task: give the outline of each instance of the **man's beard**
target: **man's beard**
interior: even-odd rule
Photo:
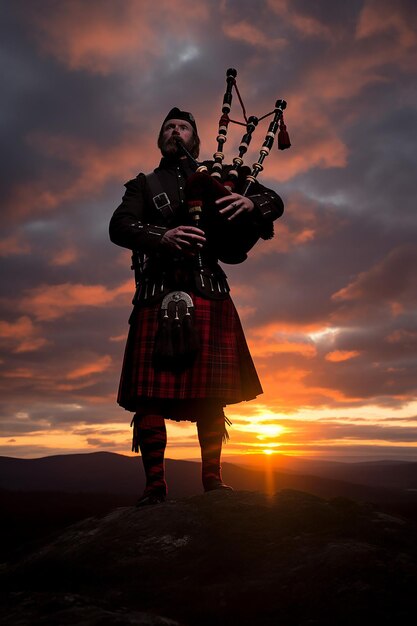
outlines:
[[[173,136],[162,142],[160,149],[163,156],[165,157],[182,156],[183,154],[179,145],[178,144],[184,145],[189,152],[193,146],[193,139],[191,138],[188,142],[184,142],[181,138],[177,136]]]

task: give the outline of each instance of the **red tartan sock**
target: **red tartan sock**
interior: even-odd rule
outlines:
[[[225,431],[225,424],[224,415],[197,420],[198,437],[201,449],[202,465],[202,478],[203,486],[206,491],[212,489],[214,484],[222,483],[221,468],[220,461],[222,446],[222,441]]]
[[[166,494],[167,490],[164,467],[164,456],[167,440],[166,428],[164,418],[158,415],[152,415],[140,416],[136,414],[135,419],[135,424],[137,428],[137,436],[146,478],[146,484],[145,495],[156,492]]]

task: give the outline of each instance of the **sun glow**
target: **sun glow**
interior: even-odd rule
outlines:
[[[278,423],[278,420],[284,416],[271,412],[266,412],[263,410],[257,414],[251,416],[249,420],[244,416],[235,416],[243,422],[239,424],[238,429],[247,432],[252,432],[261,437],[270,438],[278,437],[287,431],[285,427]]]
[[[258,433],[257,438],[262,440],[266,438],[272,438],[277,437],[283,434],[287,430],[283,426],[276,424],[265,424],[261,423],[254,425],[254,431]]]

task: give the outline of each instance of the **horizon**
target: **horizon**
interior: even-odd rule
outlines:
[[[286,100],[285,120],[293,147],[286,151],[271,150],[258,180],[282,195],[286,212],[275,224],[275,238],[258,243],[243,266],[223,265],[264,391],[256,400],[225,408],[233,424],[222,457],[255,453],[323,459],[417,459],[417,294],[415,272],[417,257],[416,184],[415,180],[417,96],[415,88],[417,37],[417,6],[410,0],[394,5],[388,0],[361,0],[357,3],[262,0],[258,3],[212,0],[153,3],[149,0],[66,2],[16,0],[5,4],[1,21],[4,83],[2,138],[4,188],[0,253],[2,263],[0,332],[1,416],[0,454],[23,458],[105,450],[130,455],[131,415],[115,404],[134,287],[129,251],[109,243],[108,222],[124,191],[124,183],[141,171],[148,172],[158,165],[157,133],[168,110],[175,105],[194,114],[202,144],[201,159],[213,156],[227,68],[236,67],[238,86],[249,115],[261,116],[272,109],[277,98]],[[199,450],[195,424],[168,422],[168,457],[181,459],[198,458]],[[262,121],[244,163],[256,162],[270,120]],[[226,161],[232,161],[243,132],[232,127],[225,147]],[[237,96],[233,97],[231,118],[241,119]]]
[[[322,462],[326,463],[343,464],[359,464],[368,463],[372,464],[385,463],[417,463],[417,459],[411,458],[385,457],[369,459],[369,456],[359,457],[330,457],[326,456],[314,457],[308,456],[308,457],[284,455],[277,453],[273,453],[272,455],[259,453],[247,453],[239,455],[223,455],[222,459],[222,463],[239,464],[245,463],[247,467],[251,467],[254,469],[265,470],[265,466],[273,465],[275,469],[285,469],[285,467],[279,468],[280,464],[300,462],[304,464],[311,462],[313,464]],[[0,458],[4,458],[16,460],[40,460],[50,458],[83,455],[108,454],[128,458],[140,458],[140,454],[133,453],[117,452],[106,450],[85,450],[81,451],[74,451],[57,454],[52,454],[33,457],[22,457],[0,454]],[[201,458],[197,457],[184,458],[183,456],[174,457],[165,455],[165,461],[182,461],[196,463],[201,463]]]

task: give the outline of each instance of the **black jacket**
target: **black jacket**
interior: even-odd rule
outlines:
[[[110,222],[110,238],[113,243],[134,250],[137,284],[143,281],[144,270],[156,280],[160,280],[160,274],[167,269],[173,271],[174,267],[187,268],[198,273],[202,268],[190,267],[190,257],[176,256],[162,248],[160,244],[162,237],[168,230],[180,225],[190,223],[186,199],[186,182],[193,172],[186,161],[182,159],[169,160],[163,157],[159,166],[155,171],[162,189],[167,195],[170,201],[172,212],[167,214],[157,209],[153,201],[153,194],[145,175],[141,173],[134,179],[125,184],[126,190],[121,203],[115,211]],[[273,237],[273,221],[283,214],[283,202],[277,194],[255,182],[248,197],[253,201],[255,208],[251,213],[242,215],[230,222],[220,216],[213,205],[207,208],[206,213],[212,216],[201,225],[206,233],[207,245],[202,255],[204,268],[216,281],[225,275],[216,261],[220,260],[227,263],[238,263],[246,259],[246,253],[259,238],[267,239]],[[175,289],[180,287],[165,280],[160,283],[164,285],[164,293],[170,286]]]

